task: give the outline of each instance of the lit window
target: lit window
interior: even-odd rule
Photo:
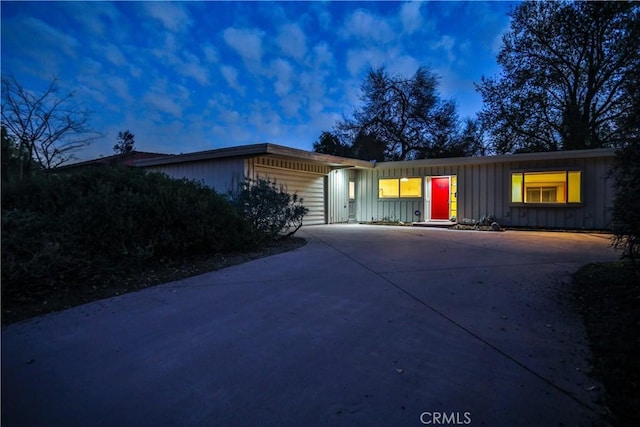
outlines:
[[[379,179],[379,198],[399,198],[399,179]]]
[[[355,198],[355,182],[353,181],[349,181],[349,198],[350,200],[354,200]]]
[[[422,178],[414,178],[390,179],[384,178],[386,179],[379,179],[379,198],[418,198],[422,196]]]
[[[400,197],[410,197],[417,198],[422,196],[422,180],[419,178],[406,178],[400,180]]]
[[[568,174],[568,195],[567,199],[568,203],[581,203],[581,171],[569,171]]]
[[[581,171],[554,171],[552,172],[520,172],[512,173],[511,182],[511,203],[517,203],[557,204],[576,203],[581,203]]]
[[[453,174],[450,178],[450,218],[457,218],[457,176]]]

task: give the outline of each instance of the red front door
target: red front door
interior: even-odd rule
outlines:
[[[431,220],[449,220],[449,177],[433,177],[431,180]]]

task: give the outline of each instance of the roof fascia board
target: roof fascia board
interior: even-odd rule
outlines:
[[[140,167],[189,162],[213,159],[261,155],[267,153],[267,144],[252,144],[254,145],[237,146],[183,154],[173,155],[163,158],[142,160],[135,163],[135,165]]]
[[[357,168],[370,169],[404,167],[485,164],[524,161],[536,161],[604,157],[611,157],[615,156],[615,150],[610,148],[581,150],[530,153],[498,155],[494,156],[445,158],[382,162],[373,162],[312,152],[269,143],[261,143],[249,145],[224,148],[177,155],[169,155],[162,157],[138,160],[134,164],[140,167],[161,165],[223,158],[244,157],[250,157],[264,155],[271,155],[324,164],[328,165],[334,168]]]
[[[382,162],[376,163],[376,168],[412,167],[429,166],[464,165],[517,162],[555,160],[606,157],[615,157],[615,149],[609,148],[602,149],[575,150],[567,151],[545,152],[533,153],[511,154],[492,156],[468,157],[443,158],[400,161]]]
[[[267,144],[268,155],[269,154],[309,161],[327,164],[330,166],[349,167],[372,168],[372,164],[368,161],[337,156],[313,152],[272,144]]]
[[[271,155],[285,157],[305,161],[315,162],[329,165],[330,166],[342,166],[368,168],[372,168],[372,164],[366,161],[335,156],[318,153],[267,143],[262,143],[258,144],[231,147],[170,156],[163,158],[141,160],[134,163],[140,167],[199,161],[223,158],[244,157],[250,157],[264,155]]]

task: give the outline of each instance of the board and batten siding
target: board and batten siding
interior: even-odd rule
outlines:
[[[402,167],[394,168],[382,167],[377,166],[374,170],[357,170],[356,191],[357,221],[365,221],[384,220],[410,222],[424,221],[424,207],[425,203],[424,184],[424,179],[422,185],[422,197],[418,198],[378,199],[378,180],[384,178],[425,178],[427,168],[421,167]],[[416,216],[415,211],[420,211],[420,215]]]
[[[349,193],[348,193],[350,174],[354,172],[346,169],[338,169],[329,172],[327,179],[327,193],[328,197],[327,204],[327,219],[328,223],[346,223],[349,219],[349,213],[348,209],[349,203]]]
[[[216,190],[216,192],[224,194],[231,192],[236,191],[244,180],[245,172],[245,163],[243,158],[224,158],[218,159],[204,160],[180,163],[175,163],[146,167],[145,170],[161,172],[172,178],[179,179],[184,178],[200,182]]]
[[[457,175],[457,216],[458,222],[464,218],[477,219],[487,214],[495,216],[500,225],[520,227],[580,229],[611,229],[611,208],[613,197],[613,180],[609,176],[614,157],[596,157],[497,162],[483,161],[466,164],[454,164],[455,159],[449,164],[433,166],[404,166],[397,162],[390,164],[379,164],[373,170],[358,170],[356,184],[357,221],[367,221],[385,219],[412,222],[425,221],[425,204],[424,177]],[[548,171],[574,169],[582,171],[581,205],[577,206],[535,206],[511,204],[511,173],[518,171]],[[423,193],[421,198],[395,199],[378,199],[378,178],[423,177]],[[417,217],[415,211],[421,211]]]
[[[581,171],[581,197],[582,201],[579,206],[557,207],[553,206],[545,207],[509,206],[503,215],[505,224],[514,226],[542,228],[591,229],[603,230],[611,228],[611,210],[614,194],[613,179],[610,175],[610,171],[613,165],[613,158],[601,157],[599,158],[571,159],[540,162],[525,162],[509,163],[509,169],[505,171],[506,179],[510,179],[510,172],[519,170],[534,171],[576,169]],[[507,187],[505,198],[509,201],[509,187]]]
[[[269,157],[246,158],[247,176],[253,179],[267,179],[283,187],[285,191],[291,194],[296,194],[303,199],[303,204],[309,211],[302,221],[304,225],[326,224],[325,196],[325,179],[330,170],[329,166],[292,160]]]

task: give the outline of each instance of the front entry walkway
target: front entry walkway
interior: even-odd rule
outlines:
[[[310,242],[298,250],[16,324],[2,330],[2,425],[259,425],[263,426],[336,425],[419,425],[438,414],[479,425],[590,425],[599,415],[597,386],[585,373],[589,364],[581,322],[565,297],[569,275],[585,262],[616,259],[606,236],[564,233],[507,232],[500,233],[360,225],[309,226],[299,233]]]

